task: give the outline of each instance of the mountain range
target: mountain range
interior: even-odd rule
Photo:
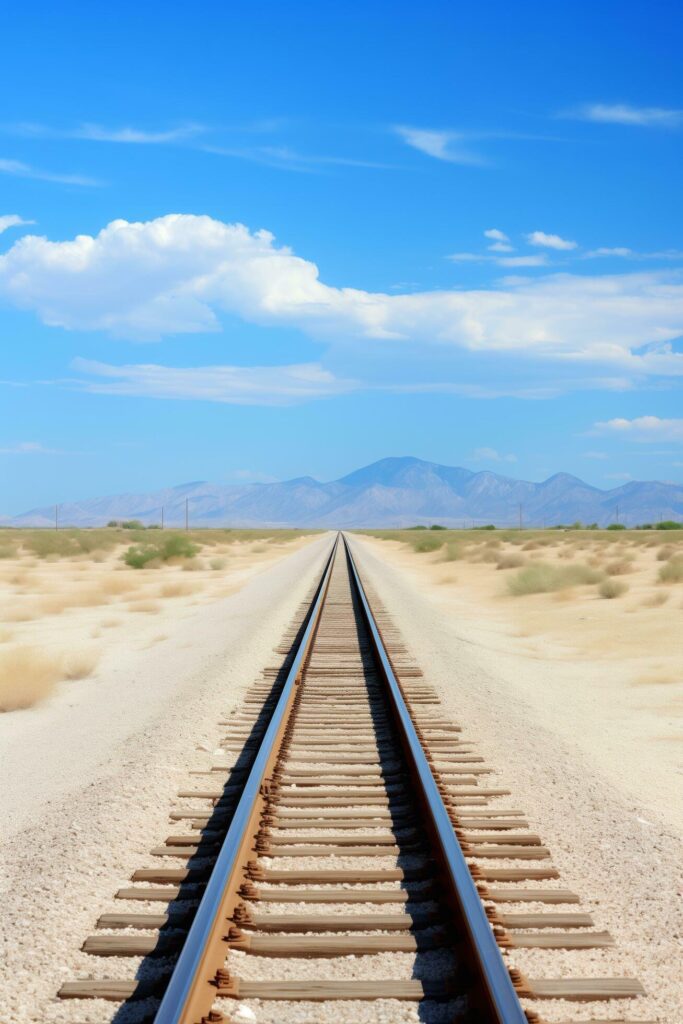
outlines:
[[[385,458],[331,482],[320,482],[308,476],[282,482],[234,485],[193,482],[149,493],[116,495],[63,504],[58,508],[61,526],[101,526],[112,520],[137,519],[146,524],[159,523],[163,507],[165,525],[184,525],[186,506],[191,527],[396,527],[437,523],[454,527],[490,524],[501,526],[519,525],[520,511],[524,527],[580,522],[606,525],[618,521],[626,525],[683,517],[683,486],[670,483],[633,481],[609,490],[602,490],[566,473],[558,473],[539,483],[519,480],[489,471],[475,472],[462,468],[445,466],[410,457]],[[55,508],[36,508],[3,522],[10,526],[54,526]]]

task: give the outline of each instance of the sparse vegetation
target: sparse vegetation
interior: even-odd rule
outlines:
[[[574,586],[598,583],[602,578],[602,574],[596,570],[586,565],[554,566],[544,563],[538,563],[521,569],[506,581],[510,593],[514,596],[521,596],[530,594],[557,591]]]
[[[47,697],[61,676],[62,667],[59,660],[39,653],[28,647],[16,647],[0,653],[0,712],[6,712],[30,707]]]
[[[608,578],[600,583],[598,587],[599,596],[605,599],[614,599],[624,594],[628,589],[627,584],[622,581],[616,580],[612,578]]]
[[[201,547],[182,534],[172,534],[155,542],[148,542],[132,545],[124,554],[124,562],[132,568],[139,569],[181,558],[193,559]]]
[[[676,583],[683,582],[683,555],[676,555],[668,560],[659,570],[659,581],[669,583]]]

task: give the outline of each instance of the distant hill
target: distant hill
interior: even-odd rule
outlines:
[[[567,473],[558,473],[539,483],[518,480],[491,472],[475,472],[462,468],[444,466],[409,457],[383,459],[326,484],[307,477],[276,483],[235,486],[196,482],[142,494],[122,494],[60,505],[60,522],[66,526],[100,526],[114,519],[138,519],[145,523],[159,523],[163,506],[166,525],[184,524],[186,499],[192,526],[391,527],[437,523],[455,527],[492,523],[499,526],[518,524],[520,504],[525,526],[538,526],[579,521],[605,526],[617,520],[627,525],[663,519],[683,519],[683,485],[654,482],[631,482],[610,490],[598,489]],[[51,526],[54,521],[54,507],[34,509],[7,521],[12,526]]]

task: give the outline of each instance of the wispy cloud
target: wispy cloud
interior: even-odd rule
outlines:
[[[475,462],[480,462],[484,461],[498,463],[504,462],[509,463],[513,463],[517,462],[517,456],[511,453],[505,454],[500,453],[496,449],[489,447],[481,447],[475,449],[468,458],[468,461]]]
[[[558,235],[537,230],[531,232],[526,235],[526,239],[530,245],[538,247],[544,247],[559,251],[568,251],[576,249],[579,245],[574,241],[564,239]]]
[[[341,156],[330,156],[302,153],[287,146],[255,146],[229,147],[207,144],[200,147],[202,152],[219,156],[239,159],[270,167],[302,173],[318,173],[326,167],[341,167],[379,169],[390,169],[390,165],[379,162]]]
[[[497,258],[495,261],[498,265],[505,267],[538,267],[547,265],[547,256],[544,254],[532,254],[528,255],[510,256]]]
[[[35,224],[35,220],[27,220],[17,215],[2,215],[0,218],[0,234],[13,227],[26,226]]]
[[[589,103],[576,108],[567,115],[583,120],[606,124],[615,124],[629,126],[669,128],[675,128],[683,124],[683,109],[652,107],[638,107],[624,103]]]
[[[635,261],[660,260],[669,260],[674,261],[683,259],[683,250],[671,248],[664,250],[649,252],[640,252],[627,247],[619,246],[615,247],[602,247],[582,253],[582,259],[608,258],[621,258]]]
[[[10,444],[0,448],[0,454],[19,455],[35,455],[58,454],[64,454],[61,450],[48,447],[40,442],[30,441],[23,441]]]
[[[101,185],[101,182],[92,178],[77,174],[64,174],[43,170],[13,159],[0,159],[0,172],[12,176],[69,185],[92,187]]]
[[[56,128],[42,124],[22,123],[8,126],[6,130],[14,134],[30,138],[78,139],[90,141],[111,143],[152,145],[169,144],[186,141],[206,131],[204,126],[197,124],[185,124],[172,128],[160,130],[154,129],[142,129],[130,126],[113,128],[94,123],[85,123],[73,128]]]
[[[460,133],[448,130],[438,130],[399,125],[394,128],[395,133],[409,146],[433,158],[450,163],[468,165],[482,165],[486,162],[484,158],[470,149],[466,142],[466,138]]]
[[[601,434],[609,434],[638,442],[648,443],[669,442],[683,442],[683,418],[661,418],[652,414],[631,419],[623,418],[616,418],[603,422],[599,422],[594,425],[594,432]]]
[[[601,461],[608,460],[609,457],[607,453],[599,451],[589,451],[581,453],[583,457],[588,459]]]
[[[358,385],[354,381],[337,378],[318,363],[246,367],[225,365],[181,368],[155,364],[114,365],[78,358],[71,363],[74,370],[86,376],[64,381],[68,385],[93,393],[146,398],[207,401],[243,405],[288,405],[314,399],[331,397],[354,390]]]

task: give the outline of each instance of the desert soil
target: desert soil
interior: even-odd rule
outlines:
[[[199,593],[174,599],[152,614],[116,613],[123,622],[98,637],[100,657],[93,677],[61,684],[43,704],[0,715],[2,830],[0,1013],[1,1024],[34,1024],[61,1021],[110,1021],[113,1005],[57,1001],[55,995],[63,981],[93,972],[93,961],[79,950],[102,910],[111,909],[113,895],[136,868],[149,864],[149,849],[168,835],[168,813],[178,789],[218,744],[218,721],[238,703],[244,690],[274,658],[273,651],[320,570],[331,539],[328,534],[244,557],[222,585],[232,592],[195,605]],[[40,620],[41,642],[72,645],[103,609],[86,609],[62,615],[58,624]],[[69,614],[80,619],[80,626],[69,621]]]

